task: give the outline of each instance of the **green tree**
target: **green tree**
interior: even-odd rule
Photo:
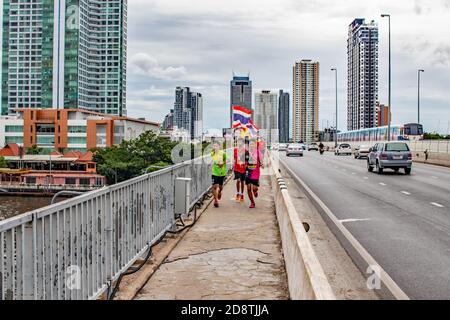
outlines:
[[[0,168],[6,168],[8,167],[7,162],[4,157],[0,156]]]
[[[109,184],[124,181],[133,178],[142,174],[149,168],[149,172],[159,170],[159,167],[165,167],[172,164],[171,153],[176,144],[166,139],[160,137],[150,130],[142,134],[139,138],[129,141],[123,141],[120,145],[107,148],[98,149],[94,149],[94,160],[97,164],[98,173],[106,176]]]
[[[43,153],[43,148],[38,147],[37,145],[33,145],[32,147],[28,148],[27,147],[26,153],[29,155],[39,155]]]

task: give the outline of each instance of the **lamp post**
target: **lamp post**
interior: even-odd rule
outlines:
[[[424,71],[423,69],[419,69],[418,72],[418,122],[416,123],[420,124],[420,82],[421,76],[420,78],[421,73],[425,72]]]
[[[388,18],[389,28],[389,85],[388,89],[389,93],[388,94],[388,141],[392,140],[391,139],[391,21],[390,17],[391,18],[390,14],[382,14],[381,16],[382,18],[386,17]]]
[[[338,131],[338,85],[337,81],[338,76],[338,72],[337,68],[333,68],[330,70],[335,72],[335,90],[336,116],[335,121],[336,119],[335,126],[335,132],[334,136],[335,144],[335,148],[337,147],[338,143],[338,139],[337,135]]]

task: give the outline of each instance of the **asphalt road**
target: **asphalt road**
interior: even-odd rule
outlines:
[[[306,152],[303,158],[286,158],[284,152],[279,155],[328,207],[333,213],[411,299],[450,299],[450,168],[419,164],[414,164],[411,177],[387,169],[383,175],[367,172],[366,160],[358,160],[348,156],[338,156],[328,153],[321,156],[316,152]]]

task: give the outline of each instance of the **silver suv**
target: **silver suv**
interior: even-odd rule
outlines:
[[[383,173],[384,169],[392,169],[397,173],[400,169],[404,169],[406,175],[410,175],[412,168],[412,155],[410,151],[409,147],[406,143],[402,142],[387,142],[383,143],[378,143],[370,149],[370,151],[367,162],[367,167],[369,172],[373,172],[374,168],[379,174]]]

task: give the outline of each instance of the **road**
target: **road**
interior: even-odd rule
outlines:
[[[414,164],[412,175],[408,176],[388,170],[382,175],[367,172],[366,160],[358,160],[348,156],[337,157],[329,152],[321,156],[316,152],[306,152],[304,158],[286,158],[283,152],[279,155],[288,165],[315,193],[411,299],[450,299],[450,169],[430,165]]]

